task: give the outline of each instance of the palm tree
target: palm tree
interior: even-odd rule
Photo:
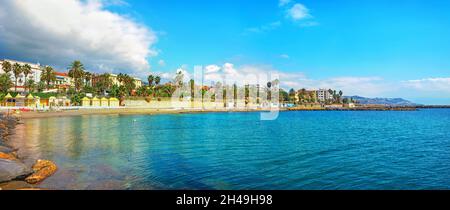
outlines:
[[[34,90],[36,85],[34,80],[32,79],[28,80],[25,82],[25,88],[26,86],[31,94]]]
[[[136,88],[136,84],[135,83],[134,78],[126,74],[124,74],[123,77],[124,86],[129,94],[131,95],[132,91]]]
[[[20,64],[16,63],[12,66],[12,68],[13,74],[15,78],[15,92],[17,92],[17,84],[18,78],[22,72],[22,66]]]
[[[156,78],[152,75],[149,75],[147,79],[150,87],[152,87],[153,86],[153,82],[155,79]]]
[[[110,89],[110,88],[113,84],[112,85],[112,80],[110,78],[110,74],[106,73],[105,73],[98,76],[97,77],[97,82],[95,83],[96,88],[98,91],[98,92],[103,94],[106,90]]]
[[[12,67],[11,63],[7,61],[3,61],[2,65],[2,69],[7,75],[10,71],[11,73]]]
[[[75,83],[75,88],[78,92],[80,90],[83,83],[84,72],[85,70],[84,66],[80,61],[76,60],[70,65],[69,76],[74,79]]]
[[[3,73],[5,74],[0,74],[0,92],[5,93],[13,86],[13,83],[10,77],[9,73]]]
[[[192,78],[190,81],[190,91],[191,99],[193,102],[195,95],[195,82]]]
[[[238,91],[237,84],[235,84],[237,83],[233,84],[233,93],[234,107],[237,107]]]
[[[24,74],[25,78],[24,83],[27,84],[27,79],[28,75],[32,73],[32,70],[30,65],[29,64],[25,64],[22,69],[23,72],[22,73]]]
[[[117,76],[117,80],[119,81],[120,85],[122,85],[125,79],[126,75],[125,74],[119,73]]]
[[[160,84],[161,78],[160,76],[156,76],[155,79],[155,84],[158,85]]]
[[[46,87],[48,91],[50,84],[50,82],[56,81],[56,77],[55,72],[53,68],[49,66],[46,66],[43,70],[41,76],[41,81],[45,81],[46,83]]]
[[[84,74],[85,86],[89,86],[90,82],[91,81],[93,77],[92,73],[88,72],[85,72]]]

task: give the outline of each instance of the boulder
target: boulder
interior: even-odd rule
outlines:
[[[37,162],[33,165],[32,170],[33,168],[34,173],[26,178],[25,181],[31,184],[35,184],[40,182],[42,181],[56,172],[57,168],[56,164],[48,160],[37,160]]]
[[[17,160],[17,159],[14,154],[9,153],[9,154],[1,152],[0,153],[0,159],[13,160]]]
[[[9,147],[3,146],[0,144],[0,152],[3,153],[8,153],[6,154],[10,153],[18,151],[16,150],[18,149],[13,149]]]
[[[17,160],[12,160],[0,159],[0,182],[4,182],[23,178],[32,173],[32,170],[27,167],[26,165],[21,162]]]

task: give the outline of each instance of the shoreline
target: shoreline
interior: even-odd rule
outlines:
[[[52,175],[56,172],[57,166],[51,161],[38,159],[34,160],[34,164],[30,166],[25,163],[24,157],[21,157],[18,153],[20,149],[15,147],[10,144],[10,136],[14,136],[15,132],[16,126],[21,123],[19,118],[13,114],[9,115],[0,112],[0,185],[0,190],[43,190],[39,186],[40,182]]]
[[[173,114],[184,114],[217,113],[231,113],[254,112],[261,112],[278,111],[282,112],[295,111],[417,111],[420,107],[368,107],[346,108],[315,108],[296,107],[292,108],[280,108],[277,110],[272,110],[268,108],[246,109],[194,109],[190,108],[186,109],[165,109],[143,108],[124,108],[110,109],[106,108],[94,109],[76,109],[53,111],[40,112],[32,111],[22,111],[13,114],[20,120],[25,119],[53,118],[64,117],[84,116],[95,115],[150,115]]]

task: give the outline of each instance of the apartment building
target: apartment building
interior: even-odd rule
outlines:
[[[316,91],[317,100],[320,102],[324,102],[328,100],[333,100],[333,96],[328,90],[324,89],[320,89]]]
[[[25,76],[22,72],[19,76],[18,74],[17,83],[17,89],[20,90],[24,88],[26,79],[27,80],[33,80],[37,84],[40,80],[41,75],[42,71],[41,68],[43,67],[38,63],[33,63],[18,61],[6,59],[0,60],[0,62],[0,73],[4,73],[3,68],[1,68],[2,67],[4,62],[8,62],[12,65],[16,64],[16,63],[21,65],[22,66],[26,65],[27,64],[31,66],[31,74],[27,75],[27,77],[25,80]],[[14,82],[16,79],[12,71],[10,72],[11,76],[11,78]]]

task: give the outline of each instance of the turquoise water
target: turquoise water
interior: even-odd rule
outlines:
[[[23,149],[19,153],[30,161],[36,158],[53,159],[59,167],[58,172],[42,183],[41,187],[61,189],[450,189],[450,109],[426,109],[421,111],[393,112],[360,111],[354,112],[333,111],[321,112],[282,112],[276,121],[259,121],[260,113],[226,113],[124,116],[90,116],[44,119],[31,119],[18,127],[15,144]]]

